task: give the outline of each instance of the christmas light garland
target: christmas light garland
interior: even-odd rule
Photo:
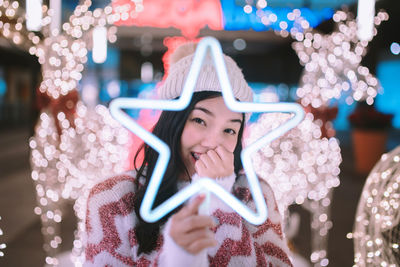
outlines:
[[[42,113],[36,130],[36,134],[30,141],[32,169],[32,177],[35,182],[38,199],[38,205],[35,209],[35,213],[39,215],[42,221],[42,233],[44,237],[44,248],[47,254],[46,263],[50,265],[58,265],[57,254],[61,243],[60,230],[65,205],[68,200],[72,200],[74,204],[74,211],[78,221],[72,253],[72,260],[76,266],[81,266],[83,262],[84,225],[86,202],[90,187],[101,179],[113,174],[122,172],[128,169],[128,163],[130,143],[130,134],[111,118],[107,108],[99,105],[93,110],[87,108],[83,103],[79,102],[76,106],[75,114],[72,119],[62,111],[55,114],[48,112]],[[63,35],[50,35],[35,47],[30,47],[29,52],[36,55],[43,68],[43,80],[39,90],[54,99],[58,99],[76,89],[87,61],[87,52],[93,45],[90,37],[94,28],[112,25],[115,17],[110,6],[90,12],[91,1],[85,1],[76,7],[68,22],[63,24]],[[107,38],[109,42],[116,42],[116,27],[112,26],[107,28]],[[55,125],[61,125],[62,130],[59,136]],[[73,101],[68,104],[73,105]]]
[[[67,201],[74,201],[74,211],[78,221],[72,253],[74,265],[79,267],[83,263],[82,252],[84,237],[84,225],[86,202],[90,188],[96,183],[108,176],[127,170],[131,139],[129,132],[112,119],[107,108],[100,105],[93,110],[86,108],[80,101],[77,106],[74,122],[75,127],[71,127],[70,123],[62,112],[58,113],[58,119],[63,127],[62,135],[58,136],[55,126],[56,122],[51,113],[42,113],[36,129],[37,135],[30,140],[32,168],[32,178],[35,182],[38,206],[33,210],[42,219],[42,232],[44,236],[44,248],[47,253],[46,263],[52,265],[59,264],[56,256],[59,251],[58,248],[62,241],[60,235],[60,224],[63,218],[63,212]]]
[[[62,109],[52,113],[48,110],[43,112],[40,117],[35,136],[30,139],[32,175],[35,185],[38,206],[33,211],[40,216],[42,223],[42,233],[44,237],[44,248],[47,254],[46,263],[50,265],[58,265],[56,256],[62,240],[60,236],[60,227],[66,202],[71,199],[74,203],[74,210],[78,220],[78,226],[75,236],[74,247],[72,252],[74,264],[79,267],[82,263],[81,257],[84,225],[85,203],[89,188],[102,177],[124,171],[128,168],[130,134],[111,118],[106,107],[98,105],[94,111],[88,109],[81,103],[76,104],[71,99],[64,103],[72,114],[63,113]],[[58,101],[76,90],[86,63],[88,50],[93,47],[90,36],[95,27],[105,27],[107,31],[107,40],[112,43],[116,41],[116,27],[112,25],[118,15],[112,13],[112,9],[109,5],[102,9],[96,9],[90,12],[91,1],[84,1],[76,7],[68,22],[62,25],[63,30],[62,35],[50,28],[53,11],[45,5],[42,6],[43,17],[41,33],[29,32],[25,27],[25,15],[20,11],[18,1],[11,2],[0,0],[0,33],[14,45],[27,51],[31,54],[37,56],[39,62],[42,66],[43,81],[40,86],[40,92],[48,96],[51,101]]]
[[[0,243],[0,257],[4,257],[5,254],[4,254],[3,250],[6,248],[6,244],[4,243]],[[0,237],[3,236],[3,232],[1,228],[0,229]],[[0,219],[1,221],[1,217],[0,215]]]
[[[354,238],[354,247],[355,253],[354,266],[364,267],[365,266],[379,266],[394,267],[399,265],[400,228],[400,146],[399,146],[387,154],[383,154],[380,160],[375,166],[369,175],[362,191],[355,218],[355,224],[353,233],[348,234],[348,238]]]
[[[311,247],[312,251],[310,259],[317,266],[327,266],[329,262],[327,256],[327,242],[329,229],[333,226],[330,216],[330,207],[332,195],[332,189],[340,184],[339,176],[340,170],[339,166],[342,161],[338,139],[332,138],[321,138],[321,127],[315,123],[313,115],[309,112],[302,122],[283,136],[260,149],[252,158],[257,175],[267,181],[273,189],[281,213],[288,221],[287,207],[292,204],[303,205],[311,214],[311,228],[312,238]],[[261,136],[289,119],[291,115],[285,114],[264,114],[249,129],[249,137],[245,143],[250,143]]]
[[[305,67],[301,78],[299,87],[296,93],[301,100],[301,103],[304,107],[310,105],[315,108],[328,105],[331,99],[339,99],[343,92],[349,91],[352,94],[346,98],[346,103],[350,105],[354,101],[366,100],[367,104],[372,104],[380,88],[378,80],[370,73],[368,68],[360,65],[362,58],[367,52],[368,41],[360,41],[357,36],[357,23],[350,13],[342,11],[338,11],[334,14],[333,19],[336,23],[336,30],[329,34],[323,34],[314,29],[305,30],[291,35],[298,41],[293,43],[293,47],[300,59],[300,63]],[[375,27],[379,25],[383,21],[388,20],[388,14],[385,12],[379,12],[375,17]],[[377,31],[375,28],[375,36]]]

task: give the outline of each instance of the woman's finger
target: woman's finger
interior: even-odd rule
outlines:
[[[202,229],[197,229],[188,233],[184,235],[179,238],[179,242],[178,244],[183,247],[188,247],[193,243],[198,240],[203,239],[211,238],[212,240],[214,237],[214,233],[212,232],[207,228],[200,228]]]
[[[225,147],[221,146],[218,146],[215,150],[215,151],[219,156],[222,160],[224,160],[229,159],[229,160],[233,159],[233,152],[228,151]]]
[[[197,254],[202,251],[202,250],[207,248],[216,246],[217,244],[217,240],[216,242],[215,238],[205,238],[197,240],[190,245],[185,249],[189,252],[193,254]]]
[[[222,164],[220,164],[226,168],[231,168],[233,169],[234,160],[234,156],[232,152],[230,152],[227,150],[222,146],[218,146],[215,151],[219,156],[221,159]],[[231,171],[230,169],[229,171]]]
[[[215,150],[209,150],[207,153],[207,155],[210,159],[214,165],[215,166],[220,166],[222,163],[222,159]]]
[[[205,199],[205,195],[204,194],[200,194],[197,196],[180,210],[180,211],[175,214],[177,216],[174,218],[178,219],[176,220],[183,219],[192,215],[198,214],[198,209],[201,204],[204,200]]]
[[[200,229],[211,228],[215,226],[213,221],[211,217],[207,215],[195,215],[186,218],[182,220],[181,221],[180,226],[181,224],[180,230],[181,232],[188,233],[195,230]]]
[[[211,168],[215,165],[214,164],[213,160],[209,157],[208,152],[206,154],[202,154],[199,159],[199,161],[203,162],[203,164],[204,164],[206,168]]]
[[[203,176],[207,176],[205,175],[207,170],[206,166],[203,161],[199,160],[197,160],[195,164],[195,169],[197,174],[198,172],[198,175]]]

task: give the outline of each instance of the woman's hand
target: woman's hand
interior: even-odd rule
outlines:
[[[216,246],[217,242],[214,237],[214,233],[209,228],[215,226],[211,217],[203,215],[198,215],[198,211],[200,204],[204,201],[205,197],[203,194],[195,198],[192,202],[182,208],[181,210],[171,217],[171,225],[169,234],[176,244],[177,244],[187,251],[192,254],[196,254],[206,248]]]
[[[200,177],[219,178],[226,177],[230,175],[234,172],[234,156],[233,152],[227,151],[223,146],[219,146],[214,150],[210,150],[206,153],[201,155],[199,159],[195,164],[195,169],[197,173]]]

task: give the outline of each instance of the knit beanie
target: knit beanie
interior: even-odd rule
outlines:
[[[161,99],[173,99],[179,97],[181,94],[194,57],[197,44],[195,43],[186,43],[176,48],[170,58],[170,64],[169,73],[163,84],[158,88],[158,94]],[[232,89],[234,97],[243,102],[253,102],[253,92],[245,80],[242,72],[233,59],[227,55],[223,54],[228,76]],[[222,92],[221,86],[217,74],[211,54],[208,52],[203,61],[194,90],[194,92],[207,91],[211,91]]]

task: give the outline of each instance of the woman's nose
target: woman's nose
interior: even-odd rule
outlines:
[[[222,144],[223,140],[223,136],[217,133],[211,132],[204,136],[204,137],[202,141],[202,146],[206,147],[209,149],[215,149],[220,145]]]

